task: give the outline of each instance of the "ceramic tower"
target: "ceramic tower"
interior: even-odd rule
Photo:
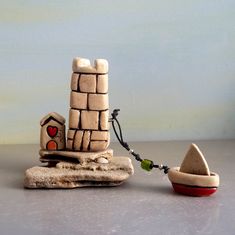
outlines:
[[[93,152],[106,150],[109,145],[110,140],[109,125],[108,118],[109,120],[109,109],[108,86],[108,64],[107,60],[101,59],[96,59],[93,66],[91,65],[90,60],[81,58],[75,58],[73,61],[72,68],[73,72],[71,78],[70,108],[69,113],[69,127],[67,135],[67,142],[66,146],[68,150],[75,151],[88,151]]]

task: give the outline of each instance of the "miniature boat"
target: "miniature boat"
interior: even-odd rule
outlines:
[[[174,191],[181,194],[193,196],[208,196],[216,192],[219,185],[219,175],[213,172],[210,172],[208,165],[203,155],[197,145],[192,144],[185,157],[180,167],[174,167],[170,169],[168,173],[168,177],[172,184]]]

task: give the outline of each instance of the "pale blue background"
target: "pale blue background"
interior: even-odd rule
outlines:
[[[68,119],[69,89],[71,70],[71,64],[73,57],[79,56],[91,59],[100,58],[107,58],[110,64],[110,109],[121,108],[120,118],[127,140],[155,140],[235,138],[235,0],[218,1],[214,0],[188,0],[174,1],[170,0],[108,1],[34,1],[0,1],[0,128],[0,144],[11,143],[38,143],[39,137],[39,120],[47,113],[51,111],[57,111]]]

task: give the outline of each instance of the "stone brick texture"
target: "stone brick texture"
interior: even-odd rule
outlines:
[[[109,120],[109,110],[108,87],[108,73],[102,73],[98,70],[92,69],[90,73],[85,67],[80,70],[83,72],[73,72],[71,78],[70,112],[69,113],[69,128],[67,138],[67,144],[66,149],[74,151],[88,152],[94,152],[106,150],[109,145],[110,140],[109,125],[108,118]],[[102,60],[99,65],[102,65]]]

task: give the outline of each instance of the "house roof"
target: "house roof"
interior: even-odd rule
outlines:
[[[57,122],[61,124],[62,126],[65,122],[65,118],[59,114],[55,112],[52,112],[48,114],[43,118],[41,119],[40,124],[42,126],[46,124],[47,123],[52,119]]]

